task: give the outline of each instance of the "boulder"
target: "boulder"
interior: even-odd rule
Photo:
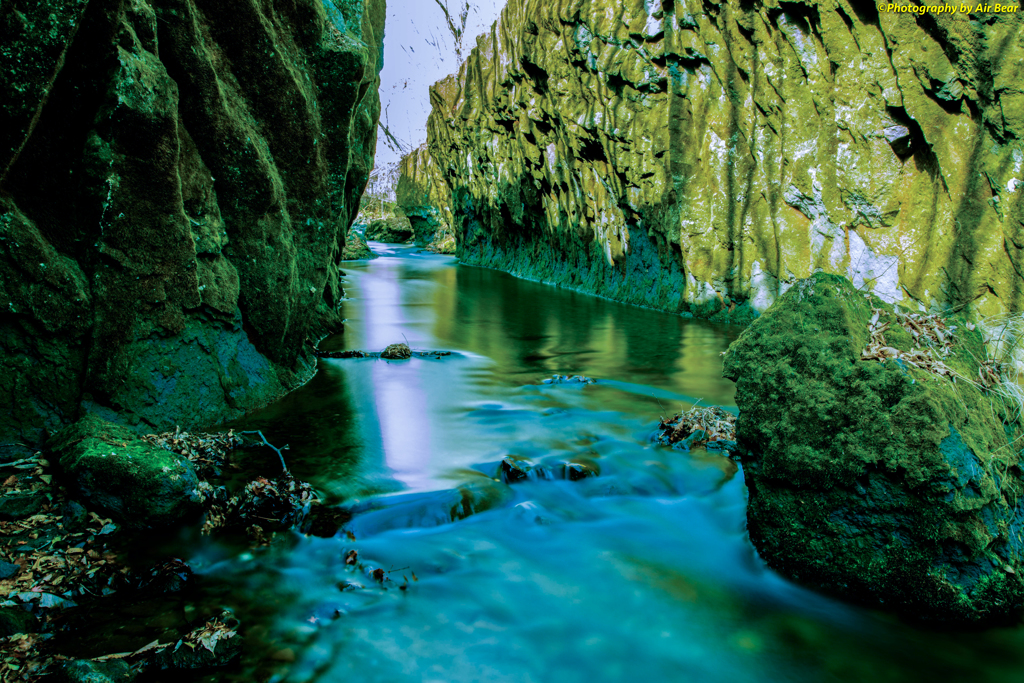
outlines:
[[[349,229],[344,248],[340,257],[342,261],[370,259],[378,258],[379,256],[371,251],[363,235],[354,230]]]
[[[129,429],[90,415],[55,434],[48,444],[59,456],[60,466],[78,497],[89,507],[99,507],[109,512],[115,520],[131,528],[144,528],[166,526],[198,512],[201,500],[198,477],[192,464],[183,456],[153,445],[139,438]]]
[[[926,335],[906,330],[894,308],[855,288],[843,277],[820,273],[796,284],[734,342],[725,356],[725,376],[737,382],[737,442],[748,492],[748,528],[751,541],[769,566],[804,585],[864,604],[892,609],[912,619],[957,626],[1016,622],[1024,605],[1024,509],[1019,504],[1024,488],[1019,466],[1019,407],[1003,399],[996,385],[987,390],[974,381],[987,351],[980,333],[965,321],[931,319],[944,343],[929,345]],[[888,349],[882,362],[876,349]]]
[[[404,216],[396,216],[372,221],[367,227],[365,233],[366,239],[389,243],[404,243],[409,241],[414,237],[413,229],[408,218]]]
[[[48,501],[45,492],[31,492],[8,493],[0,497],[0,520],[15,520],[30,517],[41,512]]]
[[[36,631],[38,627],[38,621],[32,613],[21,607],[5,607],[0,609],[0,638],[5,638],[12,635],[20,633],[32,633]]]

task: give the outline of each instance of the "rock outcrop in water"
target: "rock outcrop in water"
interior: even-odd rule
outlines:
[[[454,254],[456,246],[455,234],[451,229],[450,197],[446,193],[447,185],[437,174],[437,168],[425,144],[401,158],[399,180],[396,190],[396,199],[401,212],[410,220],[416,241],[439,253]]]
[[[443,180],[462,261],[661,309],[720,319],[744,320],[765,309],[792,284],[818,270],[843,274],[887,300],[938,308],[974,303],[984,314],[1019,309],[1024,305],[1024,87],[1024,12],[897,13],[846,0],[757,1],[733,0],[511,0],[491,32],[482,37],[458,74],[433,86],[428,142],[437,177]]]
[[[306,0],[198,3],[193,0],[11,1],[0,6],[0,357],[0,442],[33,443],[85,412],[149,428],[216,422],[272,400],[309,378],[314,366],[309,341],[341,323],[338,259],[365,185],[375,145],[385,1]]]
[[[979,381],[987,351],[979,331],[964,322],[955,325],[948,347],[929,348],[911,321],[905,330],[892,308],[854,288],[844,277],[820,274],[796,284],[742,334],[726,353],[725,375],[737,382],[737,439],[748,491],[748,530],[752,542],[769,565],[802,584],[864,603],[896,610],[912,618],[947,625],[1011,623],[1020,618],[1024,604],[1024,521],[1020,405],[1001,396],[999,385]],[[884,331],[886,362],[875,360],[869,327]]]

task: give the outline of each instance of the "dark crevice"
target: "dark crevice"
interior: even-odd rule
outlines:
[[[577,155],[578,159],[591,162],[599,161],[604,162],[608,161],[603,148],[598,140],[593,139],[591,140],[583,140],[579,151]]]

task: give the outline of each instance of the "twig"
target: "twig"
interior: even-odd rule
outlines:
[[[255,434],[259,436],[263,443],[277,454],[280,460],[284,473],[290,475],[281,451],[290,448],[287,444],[280,449],[270,444],[260,430],[256,430],[252,431],[242,431],[241,434]]]

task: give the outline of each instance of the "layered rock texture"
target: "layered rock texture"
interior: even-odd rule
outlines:
[[[384,15],[384,0],[233,0],[208,4],[186,0],[11,0],[0,5],[0,398],[0,442],[31,444],[86,412],[149,429],[213,423],[270,401],[304,381],[314,369],[309,340],[340,324],[338,259],[365,184],[375,145]]]
[[[458,74],[434,85],[428,140],[430,155],[443,182],[463,261],[662,309],[725,319],[747,319],[766,308],[792,284],[818,270],[848,275],[857,287],[917,308],[975,306],[982,314],[1021,309],[1024,304],[1024,85],[1024,12],[894,12],[846,0],[614,0],[511,0],[491,32],[482,37]]]
[[[855,289],[846,278],[819,273],[795,285],[745,330],[725,355],[725,375],[737,381],[737,441],[748,491],[748,528],[751,540],[769,565],[805,585],[937,624],[974,625],[1017,622],[1024,607],[1024,479],[1020,470],[1022,429],[1019,389],[993,374],[980,330],[963,321],[947,320],[940,348],[931,348],[910,322],[905,329],[892,307]],[[869,328],[884,330],[885,353],[863,352],[871,346]]]
[[[399,180],[396,190],[396,201],[401,213],[408,218],[413,229],[416,242],[440,253],[455,253],[456,244],[455,235],[451,228],[452,221],[450,196],[447,184],[438,174],[438,168],[431,157],[427,146],[423,145],[401,158]]]

